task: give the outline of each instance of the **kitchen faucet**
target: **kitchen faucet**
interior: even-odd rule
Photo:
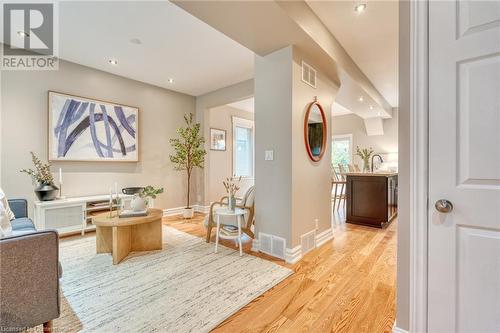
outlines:
[[[385,162],[384,161],[381,155],[377,154],[374,154],[371,158],[371,171],[373,174],[374,168],[374,157],[378,157],[381,163]]]

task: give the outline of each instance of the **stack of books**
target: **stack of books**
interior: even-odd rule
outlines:
[[[128,210],[124,210],[119,213],[119,218],[135,217],[146,216],[147,216],[147,210],[139,211]]]
[[[234,236],[238,234],[238,229],[236,226],[230,225],[222,225],[220,229],[220,233],[223,235],[230,236]]]

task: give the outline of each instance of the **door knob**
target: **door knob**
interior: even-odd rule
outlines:
[[[436,210],[442,213],[450,213],[453,209],[453,204],[448,200],[444,199],[440,199],[436,201],[435,206]]]

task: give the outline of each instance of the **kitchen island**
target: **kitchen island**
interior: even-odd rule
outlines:
[[[389,173],[375,172],[373,173],[346,173],[346,191],[347,207],[346,222],[350,223],[382,228],[386,227],[397,215],[397,195],[398,177],[397,173]]]

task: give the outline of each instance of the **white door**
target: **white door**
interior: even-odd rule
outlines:
[[[500,332],[500,1],[429,1],[429,138],[430,159],[429,164],[429,233],[428,332]],[[447,199],[455,206],[449,213],[436,211],[435,202],[439,199]],[[443,202],[442,209],[447,210]]]

